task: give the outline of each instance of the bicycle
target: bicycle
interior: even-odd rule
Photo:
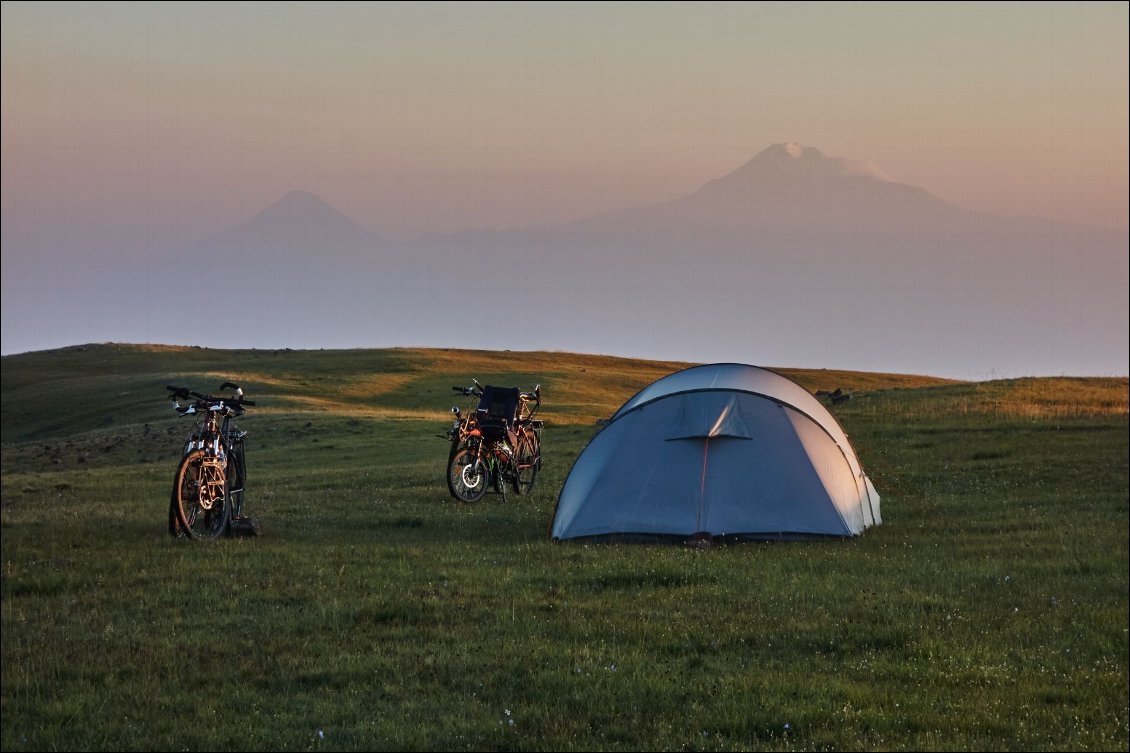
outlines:
[[[490,486],[504,497],[507,484],[519,495],[529,494],[534,488],[541,466],[541,432],[545,423],[535,417],[540,407],[541,397],[540,384],[531,392],[523,392],[516,388],[485,387],[473,379],[472,387],[452,387],[456,392],[478,399],[478,406],[464,414],[458,406],[451,407],[455,418],[452,428],[442,437],[450,442],[447,470],[447,480],[450,493],[457,501],[472,502],[480,500]]]
[[[244,414],[246,406],[255,406],[254,402],[243,398],[242,389],[234,383],[226,382],[220,386],[220,391],[231,390],[232,396],[205,395],[182,387],[167,386],[176,411],[182,416],[197,416],[196,421],[186,442],[176,473],[169,506],[169,534],[174,537],[186,537],[197,540],[212,540],[230,532],[232,521],[244,521],[243,508],[246,482],[245,431],[241,431],[231,420]],[[191,404],[182,407],[178,400],[191,400]]]

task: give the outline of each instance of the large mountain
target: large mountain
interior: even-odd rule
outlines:
[[[171,254],[162,263],[128,268],[95,262],[37,279],[4,275],[5,350],[24,319],[60,333],[51,345],[108,339],[230,346],[347,347],[369,345],[420,345],[497,349],[553,349],[675,359],[915,372],[946,376],[1126,372],[1128,346],[1127,233],[1029,218],[1005,218],[961,209],[867,164],[838,158],[793,143],[767,147],[739,168],[672,202],[609,212],[566,224],[449,234],[396,245],[381,238],[310,193],[293,192],[245,222]]]
[[[572,243],[593,243],[603,254],[621,245],[647,247],[654,252],[720,247],[746,249],[751,256],[777,256],[810,248],[825,257],[840,256],[848,245],[874,246],[876,242],[899,247],[901,254],[913,254],[943,240],[957,252],[962,245],[1006,245],[1046,236],[1083,237],[1101,242],[1126,236],[1116,231],[1031,218],[1007,218],[961,209],[938,198],[924,189],[898,181],[870,164],[828,156],[817,149],[788,142],[769,146],[740,167],[682,197],[666,203],[615,210],[566,224],[461,233],[429,240],[420,247],[450,247],[516,245],[564,239]]]
[[[813,148],[789,143],[770,146],[734,171],[681,198],[663,204],[619,210],[556,226],[469,232],[433,240],[417,249],[421,255],[450,261],[468,259],[518,290],[536,289],[529,306],[558,312],[542,325],[560,336],[594,333],[585,343],[613,342],[620,352],[684,357],[693,342],[710,358],[758,363],[849,363],[858,368],[899,368],[894,360],[930,374],[957,375],[957,363],[984,362],[984,374],[1002,371],[995,363],[1027,364],[1020,373],[1092,373],[1098,363],[1127,362],[1127,233],[1032,218],[1002,217],[961,209],[864,163],[828,156]]]
[[[608,213],[579,225],[604,229],[647,222],[663,228],[690,227],[701,233],[712,233],[719,228],[737,228],[743,231],[792,231],[833,226],[839,231],[887,233],[921,226],[922,222],[951,219],[960,212],[923,189],[898,182],[874,166],[825,155],[820,150],[791,143],[771,145],[731,173],[710,182],[687,196],[656,206]]]

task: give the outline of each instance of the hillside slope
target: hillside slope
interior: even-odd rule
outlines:
[[[174,383],[207,392],[227,380],[238,382],[258,405],[255,415],[315,413],[444,421],[450,404],[463,401],[450,387],[478,381],[531,388],[540,383],[544,394],[543,416],[557,424],[589,424],[608,416],[637,391],[658,378],[691,364],[565,353],[416,349],[352,350],[228,350],[152,345],[98,344],[8,356],[0,360],[2,383],[2,441],[11,442],[65,436],[95,429],[147,423],[173,418],[163,386]],[[957,383],[932,377],[781,368],[775,369],[809,389],[852,392],[934,387]]]

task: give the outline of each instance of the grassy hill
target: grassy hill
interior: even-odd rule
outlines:
[[[595,427],[638,389],[685,364],[566,354],[423,350],[291,351],[90,345],[0,359],[2,495],[2,749],[721,749],[1126,749],[1128,742],[1128,503],[1128,379],[1027,379],[969,383],[915,376],[778,368],[811,391],[841,389],[853,398],[833,406],[882,497],[884,524],[856,540],[687,549],[682,547],[553,545],[547,538],[557,490]],[[163,531],[169,486],[187,423],[170,411],[164,384],[214,390],[224,380],[238,381],[259,406],[239,421],[249,432],[249,508],[264,521],[264,536],[203,546],[171,541]],[[449,407],[472,376],[485,383],[543,388],[546,463],[535,494],[457,506],[443,481]]]
[[[108,344],[81,346],[2,358],[3,402],[3,442],[73,434],[110,425],[127,425],[170,418],[164,384],[191,383],[201,390],[217,387],[223,380],[235,381],[263,404],[257,415],[305,412],[366,417],[433,420],[444,417],[454,395],[450,386],[470,384],[470,378],[531,389],[538,382],[552,397],[545,406],[546,416],[561,424],[588,424],[615,411],[627,398],[655,379],[691,364],[548,352],[504,352],[409,349],[314,351],[272,350],[212,350],[204,348]],[[816,370],[777,369],[812,390],[841,388],[853,391],[936,386],[955,382],[927,377]]]

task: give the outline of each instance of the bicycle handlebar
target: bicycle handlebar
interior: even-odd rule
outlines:
[[[474,379],[474,386],[468,387],[452,386],[452,390],[467,396],[477,396],[481,397],[483,393],[481,385]],[[540,383],[533,392],[520,392],[519,396],[521,400],[529,402],[536,402],[540,403]]]
[[[255,406],[256,402],[245,399],[241,396],[237,397],[205,395],[188,389],[183,387],[178,387],[170,385],[166,385],[166,389],[172,393],[169,397],[176,398],[187,399],[191,397],[205,402],[214,403],[220,403],[220,402],[242,408],[242,406]],[[232,387],[238,390],[239,387],[229,382],[225,382],[221,389]]]

